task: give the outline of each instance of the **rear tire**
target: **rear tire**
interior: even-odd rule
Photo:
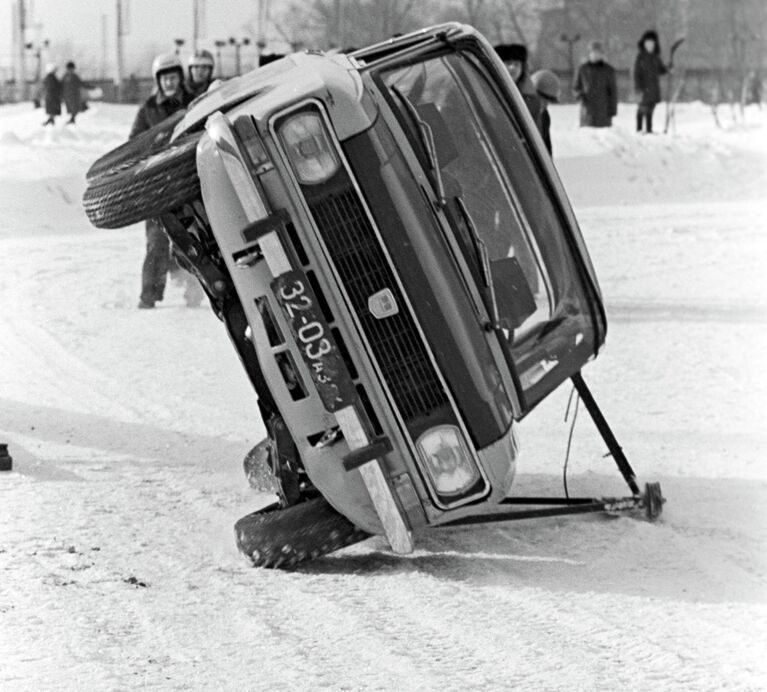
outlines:
[[[315,498],[282,509],[277,503],[243,517],[235,525],[235,535],[239,550],[249,558],[254,566],[286,569],[366,539],[370,535],[357,527],[330,506],[324,498]]]
[[[98,228],[120,228],[147,219],[161,216],[197,199],[200,195],[200,183],[196,167],[196,146],[203,133],[197,132],[183,136],[158,151],[149,151],[137,159],[129,159],[108,168],[89,180],[83,199],[84,208],[91,223]]]

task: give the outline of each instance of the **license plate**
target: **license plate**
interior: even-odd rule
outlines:
[[[290,270],[272,281],[271,287],[286,317],[291,333],[326,409],[331,413],[353,403],[356,398],[355,388],[342,357],[305,274],[299,270]]]

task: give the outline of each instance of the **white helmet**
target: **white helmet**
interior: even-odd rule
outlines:
[[[194,66],[207,66],[211,68],[211,71],[214,67],[214,59],[212,54],[207,50],[202,49],[194,51],[188,60],[188,67],[190,68]]]
[[[183,66],[178,56],[174,53],[164,53],[157,56],[152,63],[152,73],[156,82],[160,74],[168,71],[177,70],[183,79]]]

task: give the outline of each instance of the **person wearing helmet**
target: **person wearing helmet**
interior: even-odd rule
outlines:
[[[193,52],[188,61],[188,88],[192,96],[196,97],[205,92],[209,87],[212,82],[215,62],[212,54],[204,49]]]
[[[549,154],[552,155],[552,146],[550,132],[551,119],[548,110],[548,104],[553,103],[558,103],[560,96],[560,82],[557,76],[550,70],[544,69],[536,72],[531,76],[531,80],[542,103],[541,122],[541,134]]]
[[[573,89],[575,97],[581,102],[580,121],[581,127],[611,127],[612,119],[617,113],[617,90],[615,70],[606,60],[601,41],[593,41],[589,44],[588,59],[579,67]]]
[[[142,105],[137,114],[130,132],[129,139],[149,129],[182,108],[186,107],[192,99],[185,86],[183,66],[177,55],[173,53],[167,53],[156,56],[151,67],[155,83],[153,92]]]
[[[192,98],[185,88],[183,66],[177,55],[173,53],[157,55],[151,67],[155,82],[154,91],[141,106],[136,116],[129,135],[131,139],[158,124],[177,111],[186,107]],[[142,267],[142,287],[138,308],[143,309],[155,308],[155,303],[163,299],[168,273],[171,267],[170,244],[168,237],[161,225],[156,219],[147,219],[146,224],[146,254]]]

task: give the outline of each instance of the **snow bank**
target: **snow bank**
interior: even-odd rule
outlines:
[[[642,482],[660,478],[669,501],[660,524],[595,516],[423,532],[413,557],[393,557],[376,538],[287,574],[250,569],[236,554],[230,528],[236,519],[269,499],[247,489],[239,467],[243,455],[263,434],[253,395],[221,326],[208,310],[184,308],[181,287],[169,285],[165,301],[154,311],[136,311],[144,239],[142,226],[107,232],[91,228],[80,207],[85,171],[96,155],[124,141],[135,108],[95,103],[76,125],[42,129],[40,113],[23,106],[0,106],[0,335],[0,441],[8,441],[16,470],[0,475],[0,686],[9,689],[221,688],[352,689],[760,689],[767,678],[767,525],[766,516],[767,297],[763,277],[767,256],[764,117],[752,111],[745,124],[719,129],[701,104],[679,106],[676,136],[641,137],[632,132],[633,107],[622,105],[613,130],[580,130],[574,106],[553,108],[555,161],[573,201],[602,283],[610,324],[606,350],[585,374]],[[558,493],[570,422],[563,422],[568,390],[564,387],[521,423],[517,493]],[[582,409],[576,422],[567,478],[571,493],[623,494],[626,489]]]

